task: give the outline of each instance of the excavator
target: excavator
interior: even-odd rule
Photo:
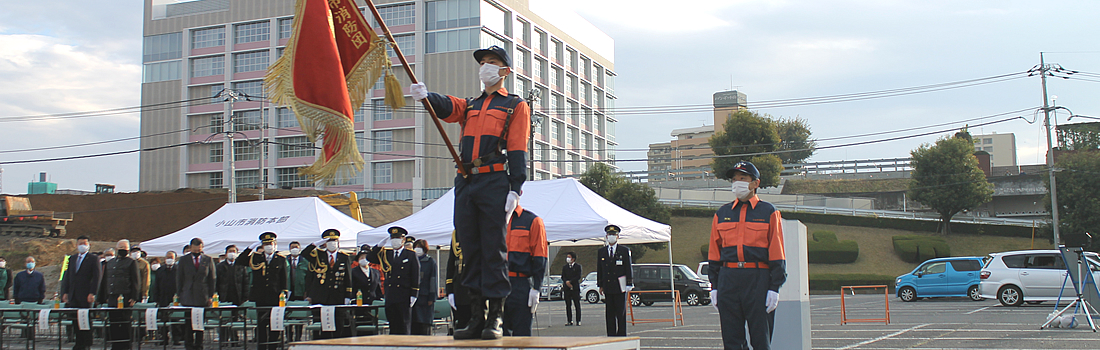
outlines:
[[[63,237],[66,233],[66,226],[73,218],[73,212],[60,212],[37,210],[32,209],[29,197],[0,196],[0,236],[52,237]]]
[[[337,206],[349,206],[350,216],[360,222],[363,222],[363,217],[356,193],[350,190],[347,194],[347,198],[342,197],[344,193],[338,193],[316,196],[335,208]]]

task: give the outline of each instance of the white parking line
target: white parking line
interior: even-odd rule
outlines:
[[[931,324],[922,324],[903,330],[892,333],[888,335],[883,336],[868,340],[855,344],[840,348],[837,350],[843,350],[850,349],[879,341],[900,335],[910,331],[924,327]]]

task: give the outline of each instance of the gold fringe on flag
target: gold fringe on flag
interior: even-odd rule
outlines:
[[[391,71],[387,70],[384,83],[385,87],[385,103],[395,110],[402,108],[406,105],[406,103],[401,85],[395,76]]]
[[[383,73],[389,74],[391,62],[387,54],[386,45],[388,44],[377,35],[371,35],[370,49],[346,76],[349,95],[353,109],[359,109],[367,98],[367,94]]]

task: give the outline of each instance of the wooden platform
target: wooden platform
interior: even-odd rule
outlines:
[[[430,349],[434,350],[447,349],[461,349],[465,350],[488,349],[496,350],[507,349],[522,349],[599,350],[640,349],[639,337],[505,337],[499,340],[456,340],[448,336],[380,335],[359,337],[298,342],[290,344],[290,350],[331,350],[347,348],[358,349],[388,349],[413,350]]]

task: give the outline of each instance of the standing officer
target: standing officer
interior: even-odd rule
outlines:
[[[116,245],[117,258],[107,261],[103,267],[103,281],[100,285],[100,295],[103,302],[111,306],[116,306],[117,302],[121,296],[125,307],[133,306],[139,297],[139,285],[140,281],[138,268],[135,260],[129,257],[130,244],[128,240],[122,239]],[[131,348],[132,336],[131,328],[132,310],[118,310],[109,312],[109,338],[113,350],[126,350]]]
[[[778,291],[786,279],[781,213],[770,203],[762,201],[756,196],[755,191],[759,185],[759,171],[752,163],[741,160],[725,173],[732,182],[732,189],[737,199],[720,207],[713,218],[708,261],[709,271],[708,276],[712,284],[711,299],[720,316],[722,335],[725,349],[746,349],[745,326],[747,322],[752,348],[756,350],[769,349],[775,309],[778,303]]]
[[[445,283],[445,291],[447,295],[447,300],[451,307],[453,315],[453,329],[461,329],[466,328],[469,320],[470,312],[470,303],[469,290],[460,283],[464,274],[463,255],[462,250],[458,241],[456,231],[452,231],[452,237]]]
[[[432,325],[434,318],[434,306],[439,293],[438,286],[438,267],[436,262],[429,253],[430,248],[426,240],[421,239],[413,242],[413,249],[419,261],[420,268],[419,275],[420,280],[419,285],[421,287],[416,295],[416,300],[411,307],[412,318],[410,335],[432,335]]]
[[[617,244],[618,235],[622,229],[615,225],[607,225],[605,229],[607,245],[605,249],[599,249],[597,268],[597,282],[601,293],[605,295],[605,301],[606,327],[608,336],[626,336],[626,293],[633,289],[632,264],[632,259],[629,248]]]
[[[380,264],[385,275],[385,301],[384,305],[386,316],[390,324],[390,334],[410,334],[411,324],[411,307],[415,304],[419,290],[419,274],[420,270],[419,261],[414,252],[404,248],[404,238],[408,232],[402,227],[394,226],[388,229],[390,236],[391,249],[384,249],[381,244],[375,245],[367,256],[369,262]]]
[[[95,294],[98,290],[102,274],[102,266],[97,255],[89,252],[89,237],[80,235],[77,239],[77,253],[70,256],[67,260],[67,266],[61,282],[61,297],[67,308],[91,308],[95,302]],[[80,330],[74,324],[72,328],[75,334],[75,342],[72,350],[87,350],[92,346],[93,339],[92,330]]]
[[[216,289],[216,271],[214,262],[210,257],[203,254],[204,244],[202,240],[196,237],[190,241],[190,254],[184,256],[179,263],[176,276],[176,283],[180,305],[200,308],[210,306],[212,297]],[[189,322],[184,327],[184,341],[186,350],[201,350],[203,346],[203,330],[193,330]]]
[[[249,282],[249,268],[243,264],[239,265],[235,264],[238,259],[238,250],[237,246],[231,244],[225,248],[225,260],[216,263],[217,286],[216,290],[219,297],[219,302],[240,306],[244,301],[248,300]],[[223,327],[219,329],[219,339],[235,343],[239,341],[238,333],[232,330],[227,327]]]
[[[277,235],[272,232],[264,232],[259,237],[259,241],[253,243],[241,253],[241,257],[235,259],[233,267],[245,268],[251,270],[251,284],[249,296],[249,300],[255,302],[257,307],[279,307],[279,295],[287,291],[287,273],[288,265],[286,260],[283,256],[276,254]],[[279,348],[278,335],[270,331],[270,321],[271,313],[268,309],[259,311],[260,318],[257,324],[257,333],[258,349],[263,350]],[[247,274],[240,276],[242,280],[247,280]],[[234,251],[232,255],[227,252],[227,258],[236,255]],[[254,251],[262,245],[262,252]]]
[[[342,305],[349,304],[352,297],[351,272],[351,259],[349,255],[339,251],[339,240],[341,233],[335,229],[326,229],[322,234],[322,239],[312,243],[303,249],[301,254],[309,264],[309,271],[313,276],[314,282],[310,284],[307,298],[312,304],[329,305]],[[345,326],[344,312],[336,312],[335,319],[338,331],[332,332],[321,332],[315,335],[314,339],[326,339],[350,336],[350,328]],[[318,322],[320,316],[319,309],[316,314]]]
[[[566,254],[566,264],[563,266],[560,274],[563,281],[563,297],[565,301],[567,321],[566,326],[574,326],[572,314],[574,309],[576,314],[576,325],[580,327],[581,323],[580,288],[580,281],[582,277],[583,270],[582,265],[576,262],[576,254],[571,251]]]
[[[478,98],[466,99],[427,92],[425,85],[420,83],[411,86],[411,94],[415,100],[427,99],[445,122],[459,123],[464,127],[460,142],[461,160],[468,176],[455,178],[454,224],[464,250],[466,271],[462,284],[470,288],[472,302],[470,323],[467,328],[455,332],[455,339],[492,338],[499,337],[499,327],[483,333],[486,322],[486,299],[491,315],[502,315],[503,302],[510,290],[505,259],[507,252],[506,237],[507,233],[506,222],[518,203],[522,185],[526,178],[526,156],[530,125],[530,108],[524,100],[503,88],[504,78],[511,73],[510,60],[505,50],[497,46],[477,50],[472,54],[479,65],[479,77],[486,89]]]
[[[548,254],[548,245],[543,220],[531,211],[518,206],[510,219],[510,229],[507,236],[509,277],[512,289],[506,300],[504,310],[504,334],[511,336],[530,336],[533,313],[539,302],[539,292],[547,266]],[[501,322],[490,314],[486,331],[491,330],[494,322]]]

